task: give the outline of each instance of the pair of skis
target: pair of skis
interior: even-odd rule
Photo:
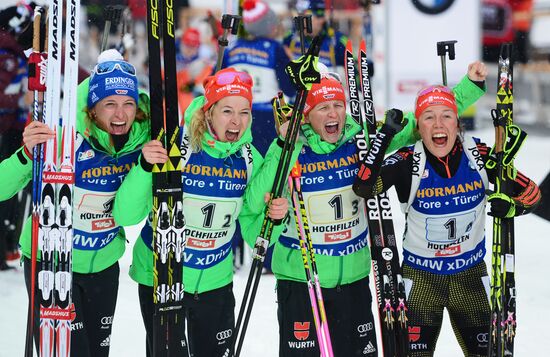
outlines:
[[[153,218],[152,222],[153,234],[153,252],[154,262],[153,299],[155,306],[153,321],[153,353],[155,357],[175,355],[182,345],[187,346],[187,342],[177,340],[175,336],[180,335],[176,331],[184,328],[183,298],[184,294],[183,273],[184,250],[186,241],[183,207],[183,195],[181,179],[181,154],[179,149],[181,136],[179,121],[176,76],[174,24],[175,14],[172,1],[148,1],[147,13],[148,19],[148,36],[151,121],[151,137],[161,141],[168,152],[169,159],[166,163],[153,165]],[[161,62],[161,52],[163,57]]]
[[[383,357],[400,357],[408,355],[408,324],[405,287],[404,285],[396,242],[390,202],[386,192],[366,201],[366,206],[373,274],[380,320],[383,353]],[[345,64],[346,76],[350,101],[350,112],[353,120],[364,128],[356,136],[359,160],[363,161],[371,142],[376,136],[376,126],[375,111],[369,74],[365,40],[361,40],[358,58],[360,84],[356,83],[357,73],[352,44],[349,39],[346,47]]]
[[[516,331],[516,308],[514,219],[494,217],[493,224],[492,262],[490,299],[491,309],[491,321],[488,357],[496,357],[513,356],[514,342]],[[497,99],[496,109],[492,113],[495,130],[495,145],[493,153],[496,157],[496,161],[487,164],[497,168],[494,192],[512,195],[513,183],[517,172],[514,166],[513,161],[527,134],[513,123],[513,83],[512,44],[505,44],[501,46],[498,68]]]
[[[40,114],[39,93],[35,93],[35,102],[33,119],[45,122],[55,134],[55,138],[35,147],[33,155],[33,192],[31,284],[31,300],[26,349],[27,356],[32,355],[32,340],[35,311],[34,306],[36,260],[39,249],[41,253],[40,271],[38,273],[38,281],[40,308],[40,333],[39,356],[69,356],[71,348],[70,338],[71,330],[71,322],[74,318],[74,308],[72,302],[72,245],[73,231],[72,222],[74,175],[74,151],[78,74],[80,0],[70,0],[66,4],[58,0],[50,0],[48,4],[48,29],[46,87],[42,112]],[[65,27],[65,55],[63,91],[63,105],[61,106],[61,89],[60,84],[61,72],[63,27]],[[40,67],[38,76],[43,75],[43,67]],[[39,31],[35,31],[35,35],[39,37]],[[35,46],[35,54],[40,50]],[[64,7],[66,11],[64,18],[63,13]]]

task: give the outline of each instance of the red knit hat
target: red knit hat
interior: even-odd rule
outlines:
[[[314,83],[309,91],[308,95],[304,109],[304,115],[306,115],[317,105],[323,102],[335,100],[344,102],[345,106],[346,100],[345,93],[342,84],[336,79],[322,73],[320,83]]]
[[[436,105],[442,105],[447,107],[451,109],[454,113],[458,115],[456,100],[454,95],[451,89],[445,86],[439,85],[433,85],[425,88],[419,91],[417,95],[415,110],[415,117],[418,119],[420,116],[428,107]]]
[[[203,111],[205,112],[214,104],[221,99],[228,96],[241,96],[245,98],[252,104],[252,89],[253,83],[252,79],[248,73],[238,71],[231,67],[219,71],[214,75],[208,77],[204,80],[203,84],[205,91],[205,103],[203,106]]]
[[[278,19],[276,15],[265,2],[257,0],[245,0],[242,5],[243,9],[242,17],[245,30],[251,35],[255,37],[267,37],[273,34],[273,32],[278,24]]]
[[[200,32],[195,28],[189,27],[191,28],[186,29],[182,36],[182,43],[190,47],[196,48],[200,46],[201,42],[200,36]]]

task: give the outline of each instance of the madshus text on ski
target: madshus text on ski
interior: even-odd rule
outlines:
[[[212,13],[205,17],[213,36],[207,36],[192,22],[180,33],[176,27],[177,10],[173,1],[151,0],[138,7],[106,6],[103,38],[97,43],[100,54],[89,68],[81,68],[80,1],[48,0],[44,7],[22,3],[0,12],[1,36],[12,36],[13,43],[32,50],[18,65],[25,71],[33,101],[24,111],[28,118],[22,134],[23,145],[0,163],[0,200],[8,200],[31,182],[32,211],[20,238],[25,281],[29,297],[24,356],[109,356],[113,322],[124,324],[115,315],[120,274],[119,260],[132,244],[130,276],[138,285],[138,300],[146,336],[142,344],[147,356],[245,356],[256,332],[247,330],[251,320],[263,318],[252,307],[266,302],[257,297],[261,277],[270,272],[275,276],[279,346],[264,346],[282,356],[351,356],[418,357],[434,355],[445,309],[451,318],[453,330],[464,356],[513,357],[517,322],[515,274],[515,218],[533,211],[542,198],[538,186],[513,165],[527,134],[513,120],[513,48],[504,44],[499,57],[496,107],[492,111],[496,142],[492,147],[462,129],[460,116],[486,93],[488,68],[480,61],[472,62],[454,87],[447,85],[446,58],[455,59],[454,40],[436,43],[443,81],[420,88],[409,112],[392,107],[376,119],[371,53],[367,39],[360,39],[355,50],[352,41],[333,27],[334,2],[321,0],[297,1],[291,31],[282,38],[279,34],[280,19],[264,0],[241,0],[218,20]],[[400,250],[391,208],[397,203],[386,192],[393,186],[406,221]],[[245,266],[250,268],[241,302],[235,299],[232,276]],[[146,24],[147,45],[134,39],[129,25],[139,18]],[[141,224],[137,238],[128,242],[124,227]],[[146,71],[129,60],[139,51],[146,55]],[[486,215],[493,217],[492,240],[485,240]],[[360,10],[370,17],[375,2],[367,2]],[[491,272],[483,260],[490,246]],[[482,281],[489,281],[490,294]],[[250,252],[248,261],[240,254]]]

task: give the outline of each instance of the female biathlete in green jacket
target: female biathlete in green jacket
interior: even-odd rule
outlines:
[[[198,357],[222,356],[229,349],[234,325],[234,311],[235,301],[232,289],[233,265],[231,244],[238,219],[243,230],[243,237],[252,247],[259,231],[262,219],[258,216],[263,212],[265,191],[249,191],[247,183],[256,174],[264,159],[251,144],[252,139],[251,130],[252,78],[247,74],[227,67],[204,81],[205,95],[195,99],[185,113],[185,122],[182,146],[187,146],[182,165],[183,201],[187,240],[185,249],[183,275],[185,290],[183,305],[186,315],[190,355]],[[141,164],[132,169],[117,194],[114,207],[114,216],[119,224],[128,225],[137,224],[150,214],[152,207],[152,164],[167,162],[167,153],[158,140],[152,140],[143,147]],[[153,331],[153,273],[152,230],[149,219],[134,247],[133,262],[129,275],[139,284],[139,296],[142,314],[147,332],[147,355],[151,356]],[[272,200],[269,212],[272,219],[282,219],[288,211],[287,199]],[[183,356],[187,355],[183,326],[178,335],[182,342],[180,351],[172,351]]]
[[[371,304],[371,297],[368,280],[371,265],[367,237],[367,223],[364,200],[351,190],[359,165],[354,137],[361,129],[347,114],[344,90],[338,78],[330,73],[322,73],[321,83],[312,85],[304,111],[304,123],[292,158],[301,164],[301,182],[308,222],[315,249],[318,272],[323,293],[333,349],[336,356],[378,356]],[[318,348],[296,227],[292,213],[286,223],[286,228],[275,244],[272,268],[277,280],[277,294],[280,337],[280,356],[320,356]],[[469,66],[468,75],[455,88],[459,108],[461,112],[484,94],[484,84],[477,71],[482,64],[475,63]],[[266,154],[263,169],[251,185],[267,185],[272,181],[281,153],[281,139],[276,139]],[[410,112],[406,117],[408,124],[395,138],[390,145],[390,151],[414,141],[415,118]]]
[[[72,257],[73,283],[72,298],[76,314],[71,329],[71,356],[108,356],[113,318],[117,299],[119,272],[118,261],[125,251],[125,233],[112,217],[112,205],[116,192],[125,176],[138,159],[141,147],[149,139],[150,123],[148,116],[148,97],[144,94],[138,94],[138,83],[134,67],[126,61],[114,50],[103,52],[90,78],[81,83],[78,89],[78,102],[77,133],[75,145],[75,177],[73,215],[73,248]],[[32,151],[34,146],[51,138],[55,135],[44,123],[32,121],[25,129],[23,136],[24,146],[9,158],[0,164],[0,173],[9,179],[2,180],[0,199],[9,198],[25,186],[32,178]],[[29,218],[20,237],[27,288],[30,284],[31,226]],[[38,340],[39,320],[37,312],[34,338]],[[116,84],[107,86],[108,81]],[[35,294],[41,294],[37,287]]]

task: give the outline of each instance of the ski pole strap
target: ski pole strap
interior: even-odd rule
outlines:
[[[311,53],[311,50],[314,46],[313,42],[308,54],[300,56],[298,59],[292,61],[286,66],[285,71],[289,76],[291,81],[298,89],[305,90],[310,90],[313,83],[320,83],[320,74],[318,70],[317,71],[318,56]],[[319,41],[317,41],[316,46],[319,47]]]
[[[33,52],[30,54],[28,62],[28,87],[29,91],[33,91],[46,92],[47,59],[47,53],[43,52],[40,52],[41,48],[41,21],[43,9],[42,7],[36,7],[33,25]]]
[[[524,142],[527,137],[527,133],[518,126],[514,124],[506,126],[505,134],[505,138],[502,150],[503,154],[502,161],[502,165],[507,166],[511,166]],[[497,153],[495,147],[492,147],[490,153],[490,159],[487,161],[486,166],[491,169],[495,168],[497,163],[495,159],[493,159]]]
[[[293,106],[285,102],[284,98],[283,93],[279,91],[277,97],[272,98],[272,104],[275,121],[276,129],[277,132],[280,136],[280,128],[284,123],[288,122],[291,116],[292,116]],[[299,119],[303,122],[303,116]]]

